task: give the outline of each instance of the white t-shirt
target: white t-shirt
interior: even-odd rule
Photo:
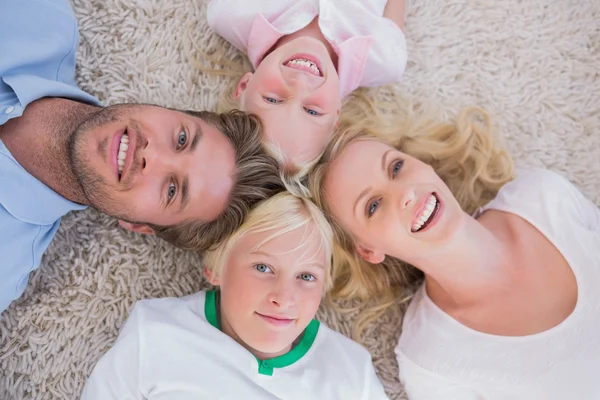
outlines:
[[[528,170],[500,189],[496,198],[480,210],[494,209],[512,213],[521,217],[538,229],[562,254],[572,269],[578,286],[578,297],[575,309],[561,324],[541,333],[519,337],[498,336],[479,332],[462,325],[435,305],[422,287],[411,302],[404,319],[403,331],[396,349],[401,379],[411,400],[433,399],[438,400],[509,400],[600,400],[600,210],[568,181],[556,173],[543,170]]]
[[[382,16],[387,0],[250,0],[210,0],[207,17],[210,27],[221,36],[247,55],[255,69],[266,54],[281,37],[298,31],[306,26],[318,15],[318,22],[320,29],[338,56],[338,73],[340,80],[340,94],[343,98],[359,86],[372,87],[399,81],[404,71],[407,61],[407,47],[405,37],[397,25],[389,19]]]
[[[334,399],[387,399],[383,388],[375,373],[369,352],[358,344],[313,319],[300,340],[290,352],[274,359],[260,361],[241,345],[219,330],[215,291],[203,291],[196,294],[181,298],[165,298],[139,301],[134,307],[115,344],[97,363],[82,394],[82,399],[121,400],[147,399],[152,400],[214,400]]]

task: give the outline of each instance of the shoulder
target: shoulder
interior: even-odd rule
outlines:
[[[319,337],[316,350],[320,355],[326,359],[330,360],[334,359],[339,361],[339,365],[358,374],[362,374],[366,367],[371,365],[372,357],[366,348],[342,334],[331,329],[324,324],[320,324]]]
[[[483,210],[492,208],[510,212],[513,207],[521,208],[527,205],[532,205],[528,208],[542,209],[540,206],[545,205],[548,210],[558,206],[564,208],[575,207],[582,197],[581,192],[567,179],[563,176],[555,172],[549,170],[534,168],[528,168],[519,170],[515,179],[502,187],[499,191],[495,199],[481,209]]]
[[[200,319],[204,319],[204,308],[205,292],[203,291],[194,294],[179,298],[172,297],[140,300],[134,305],[130,314],[130,318],[140,325],[158,325],[165,329],[177,329],[178,327],[187,325],[193,320]]]

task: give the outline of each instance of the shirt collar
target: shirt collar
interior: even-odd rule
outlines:
[[[272,376],[275,368],[284,368],[300,360],[310,349],[316,338],[320,325],[319,321],[313,319],[304,331],[302,337],[296,345],[287,353],[277,357],[265,360],[261,360],[255,357],[258,363],[258,373],[262,375]],[[217,329],[221,330],[219,320],[220,307],[218,299],[219,291],[211,290],[206,292],[205,297],[205,315],[208,322]]]
[[[71,202],[58,194],[29,173],[17,162],[0,139],[0,188],[0,205],[15,218],[27,223],[39,225],[50,225],[54,223],[71,210],[83,210],[86,206]]]

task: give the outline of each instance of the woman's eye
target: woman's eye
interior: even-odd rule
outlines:
[[[313,275],[309,273],[303,273],[299,275],[299,278],[305,281],[311,282],[317,279],[316,278],[314,275]]]
[[[257,264],[253,267],[258,271],[262,273],[270,272],[271,271],[270,267],[264,264]]]
[[[187,133],[183,129],[179,134],[177,140],[177,148],[179,149],[183,147],[187,142]]]
[[[174,183],[171,183],[169,186],[168,190],[168,194],[167,194],[169,202],[175,196],[176,192],[176,187]]]
[[[392,176],[395,177],[396,175],[401,169],[403,165],[403,160],[398,160],[398,161],[394,163],[392,170]]]
[[[304,108],[307,113],[314,116],[318,116],[321,115],[319,112],[312,109],[306,108]]]
[[[369,204],[367,212],[369,218],[370,217],[371,217],[378,207],[380,202],[380,200],[376,200]]]
[[[265,101],[270,103],[277,104],[279,101],[277,99],[270,97],[264,97],[264,99]]]

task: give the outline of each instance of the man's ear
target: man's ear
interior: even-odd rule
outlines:
[[[356,250],[361,257],[366,261],[372,264],[378,264],[382,262],[385,258],[385,254],[376,250],[369,249],[361,244],[356,244]]]
[[[139,233],[144,234],[154,235],[155,234],[154,230],[147,225],[143,224],[137,224],[124,221],[123,220],[119,220],[119,225],[125,229],[128,230]]]
[[[242,77],[236,86],[233,96],[234,100],[238,100],[245,90],[246,90],[248,82],[254,73],[248,72]]]
[[[214,286],[219,286],[220,284],[220,279],[217,277],[219,276],[214,275],[211,270],[209,270],[205,265],[204,268],[204,274],[208,281]]]

